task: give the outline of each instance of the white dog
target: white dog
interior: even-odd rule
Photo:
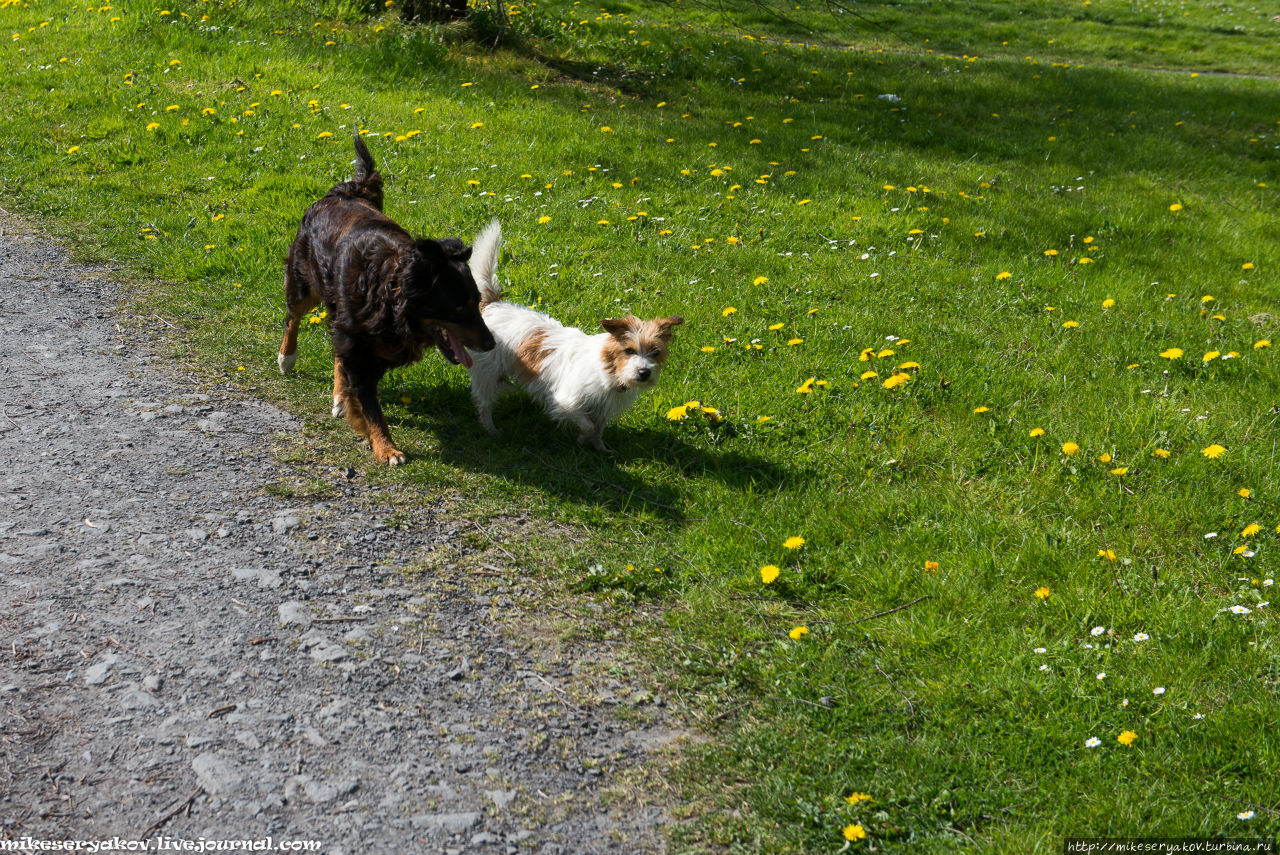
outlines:
[[[606,332],[590,336],[578,328],[566,327],[546,314],[502,300],[502,290],[495,273],[501,246],[501,228],[495,219],[476,238],[469,264],[480,293],[482,316],[497,345],[488,352],[472,354],[471,390],[482,426],[491,434],[497,434],[491,413],[505,378],[517,380],[545,409],[554,421],[576,425],[580,431],[579,442],[607,452],[602,439],[603,428],[633,404],[640,392],[654,386],[666,360],[673,327],[684,322],[680,315],[645,321],[629,316],[601,321]]]

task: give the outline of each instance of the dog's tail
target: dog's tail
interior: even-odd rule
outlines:
[[[502,299],[502,288],[496,275],[496,271],[502,243],[501,226],[495,218],[478,235],[473,245],[469,265],[480,293],[482,306]]]
[[[382,178],[376,170],[374,160],[358,130],[354,137],[354,146],[357,157],[355,163],[356,167],[352,182],[345,186],[347,190],[360,197],[368,199],[381,211],[383,199],[382,194],[383,189]]]
[[[357,131],[354,136],[354,146],[357,157],[356,168],[353,181],[364,183],[377,174],[374,161],[360,133]]]

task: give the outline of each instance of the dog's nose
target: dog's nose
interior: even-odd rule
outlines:
[[[645,367],[638,370],[638,378],[642,381],[647,381],[650,377],[652,372],[649,368]]]

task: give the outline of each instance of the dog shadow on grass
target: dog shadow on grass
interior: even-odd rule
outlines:
[[[710,449],[691,444],[670,430],[609,425],[603,437],[612,454],[577,445],[575,429],[554,424],[534,403],[515,394],[504,397],[496,406],[495,421],[501,434],[491,437],[479,426],[469,394],[464,390],[439,386],[429,397],[430,403],[413,404],[398,416],[404,427],[434,435],[440,445],[436,453],[444,463],[546,491],[562,499],[576,503],[602,506],[616,513],[645,512],[671,522],[684,522],[681,481],[689,477],[713,477],[732,489],[776,489],[803,480],[805,476],[762,458],[730,448]],[[648,477],[630,470],[630,464],[650,460],[663,470]]]

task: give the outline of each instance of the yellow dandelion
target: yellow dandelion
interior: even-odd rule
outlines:
[[[788,346],[795,346],[803,343],[804,339],[800,338],[793,338],[787,341]]]
[[[1044,428],[1036,427],[1029,431],[1029,436],[1033,438],[1040,437],[1045,435]]]
[[[1183,205],[1179,203],[1174,203],[1169,206],[1169,210],[1172,212],[1177,212],[1183,210]]]
[[[1116,302],[1113,298],[1108,298],[1103,300],[1101,305],[1105,309],[1109,309],[1115,306]]]
[[[1172,360],[1180,359],[1183,355],[1183,350],[1174,346],[1160,353],[1160,357]]]
[[[1081,325],[1079,323],[1073,320],[1069,320],[1062,323],[1061,327],[1070,329],[1079,327]]]
[[[808,628],[802,625],[799,625],[790,630],[789,635],[792,640],[798,640],[809,633]]]
[[[689,407],[683,405],[681,406],[674,407],[667,411],[666,416],[668,420],[676,421],[683,420],[687,416]]]
[[[1259,524],[1254,523],[1246,526],[1242,531],[1240,536],[1244,539],[1248,539],[1262,530],[1263,527]]]
[[[1206,458],[1213,459],[1218,459],[1225,453],[1226,448],[1218,444],[1211,444],[1203,449],[1202,453]]]
[[[1099,549],[1097,553],[1098,557],[1101,557],[1112,563],[1116,562],[1116,555],[1112,549]]]
[[[1108,453],[1104,453],[1099,456],[1098,460],[1105,464],[1111,462],[1111,455]]]
[[[701,352],[706,353],[714,353],[717,349],[713,346],[701,346]]]
[[[853,842],[866,838],[866,830],[859,824],[846,825],[842,830],[842,835],[848,841]]]
[[[998,273],[996,277],[997,280],[1003,280],[1011,278],[1012,274],[1007,271],[1003,271]]]
[[[979,406],[972,411],[976,414],[978,414],[989,412],[989,408],[985,406]]]
[[[1061,448],[1062,452],[1068,456],[1073,456],[1080,450],[1080,446],[1075,441],[1066,441]]]
[[[544,224],[551,221],[551,216],[544,215],[539,218],[537,222],[540,224]]]
[[[777,565],[766,565],[760,568],[760,574],[762,583],[767,585],[772,583],[779,577],[780,569]]]
[[[1255,266],[1253,262],[1247,262],[1242,265],[1242,269],[1247,270],[1254,269]]]
[[[768,277],[762,275],[756,277],[753,281],[753,285],[759,286],[768,282],[769,281]]]
[[[1219,351],[1213,350],[1205,353],[1202,358],[1202,363],[1207,363],[1217,358],[1221,355]]]
[[[805,538],[798,536],[789,536],[783,543],[784,548],[792,550],[799,549],[805,545]]]
[[[1040,586],[1034,592],[1034,596],[1040,600],[1047,599],[1050,595],[1050,589],[1045,586]]]
[[[1054,257],[1059,254],[1058,250],[1054,249],[1049,249],[1044,251],[1044,255],[1050,257]]]
[[[872,379],[878,376],[878,373],[874,370],[867,370],[860,375],[860,379],[865,381],[866,380]]]
[[[910,361],[902,363],[898,366],[898,370],[902,371],[912,369],[919,369],[921,365],[917,362]]]
[[[1121,744],[1127,746],[1131,745],[1133,741],[1137,738],[1137,734],[1130,730],[1125,730],[1117,737],[1117,741]]]
[[[1263,339],[1254,343],[1253,348],[1256,349],[1265,348],[1269,348],[1271,344],[1270,340]]]
[[[887,389],[894,389],[908,382],[910,375],[903,373],[894,373],[883,381],[883,387]]]
[[[925,572],[936,572],[939,568],[939,562],[930,560],[924,562],[924,568]],[[855,801],[850,803],[856,803]]]
[[[1168,450],[1160,448],[1153,449],[1152,455],[1164,459],[1170,457],[1171,452]]]
[[[1124,476],[1128,471],[1128,467],[1118,467],[1110,470],[1110,474],[1117,476]]]
[[[726,317],[737,312],[736,307],[729,306],[722,310],[722,316]]]

